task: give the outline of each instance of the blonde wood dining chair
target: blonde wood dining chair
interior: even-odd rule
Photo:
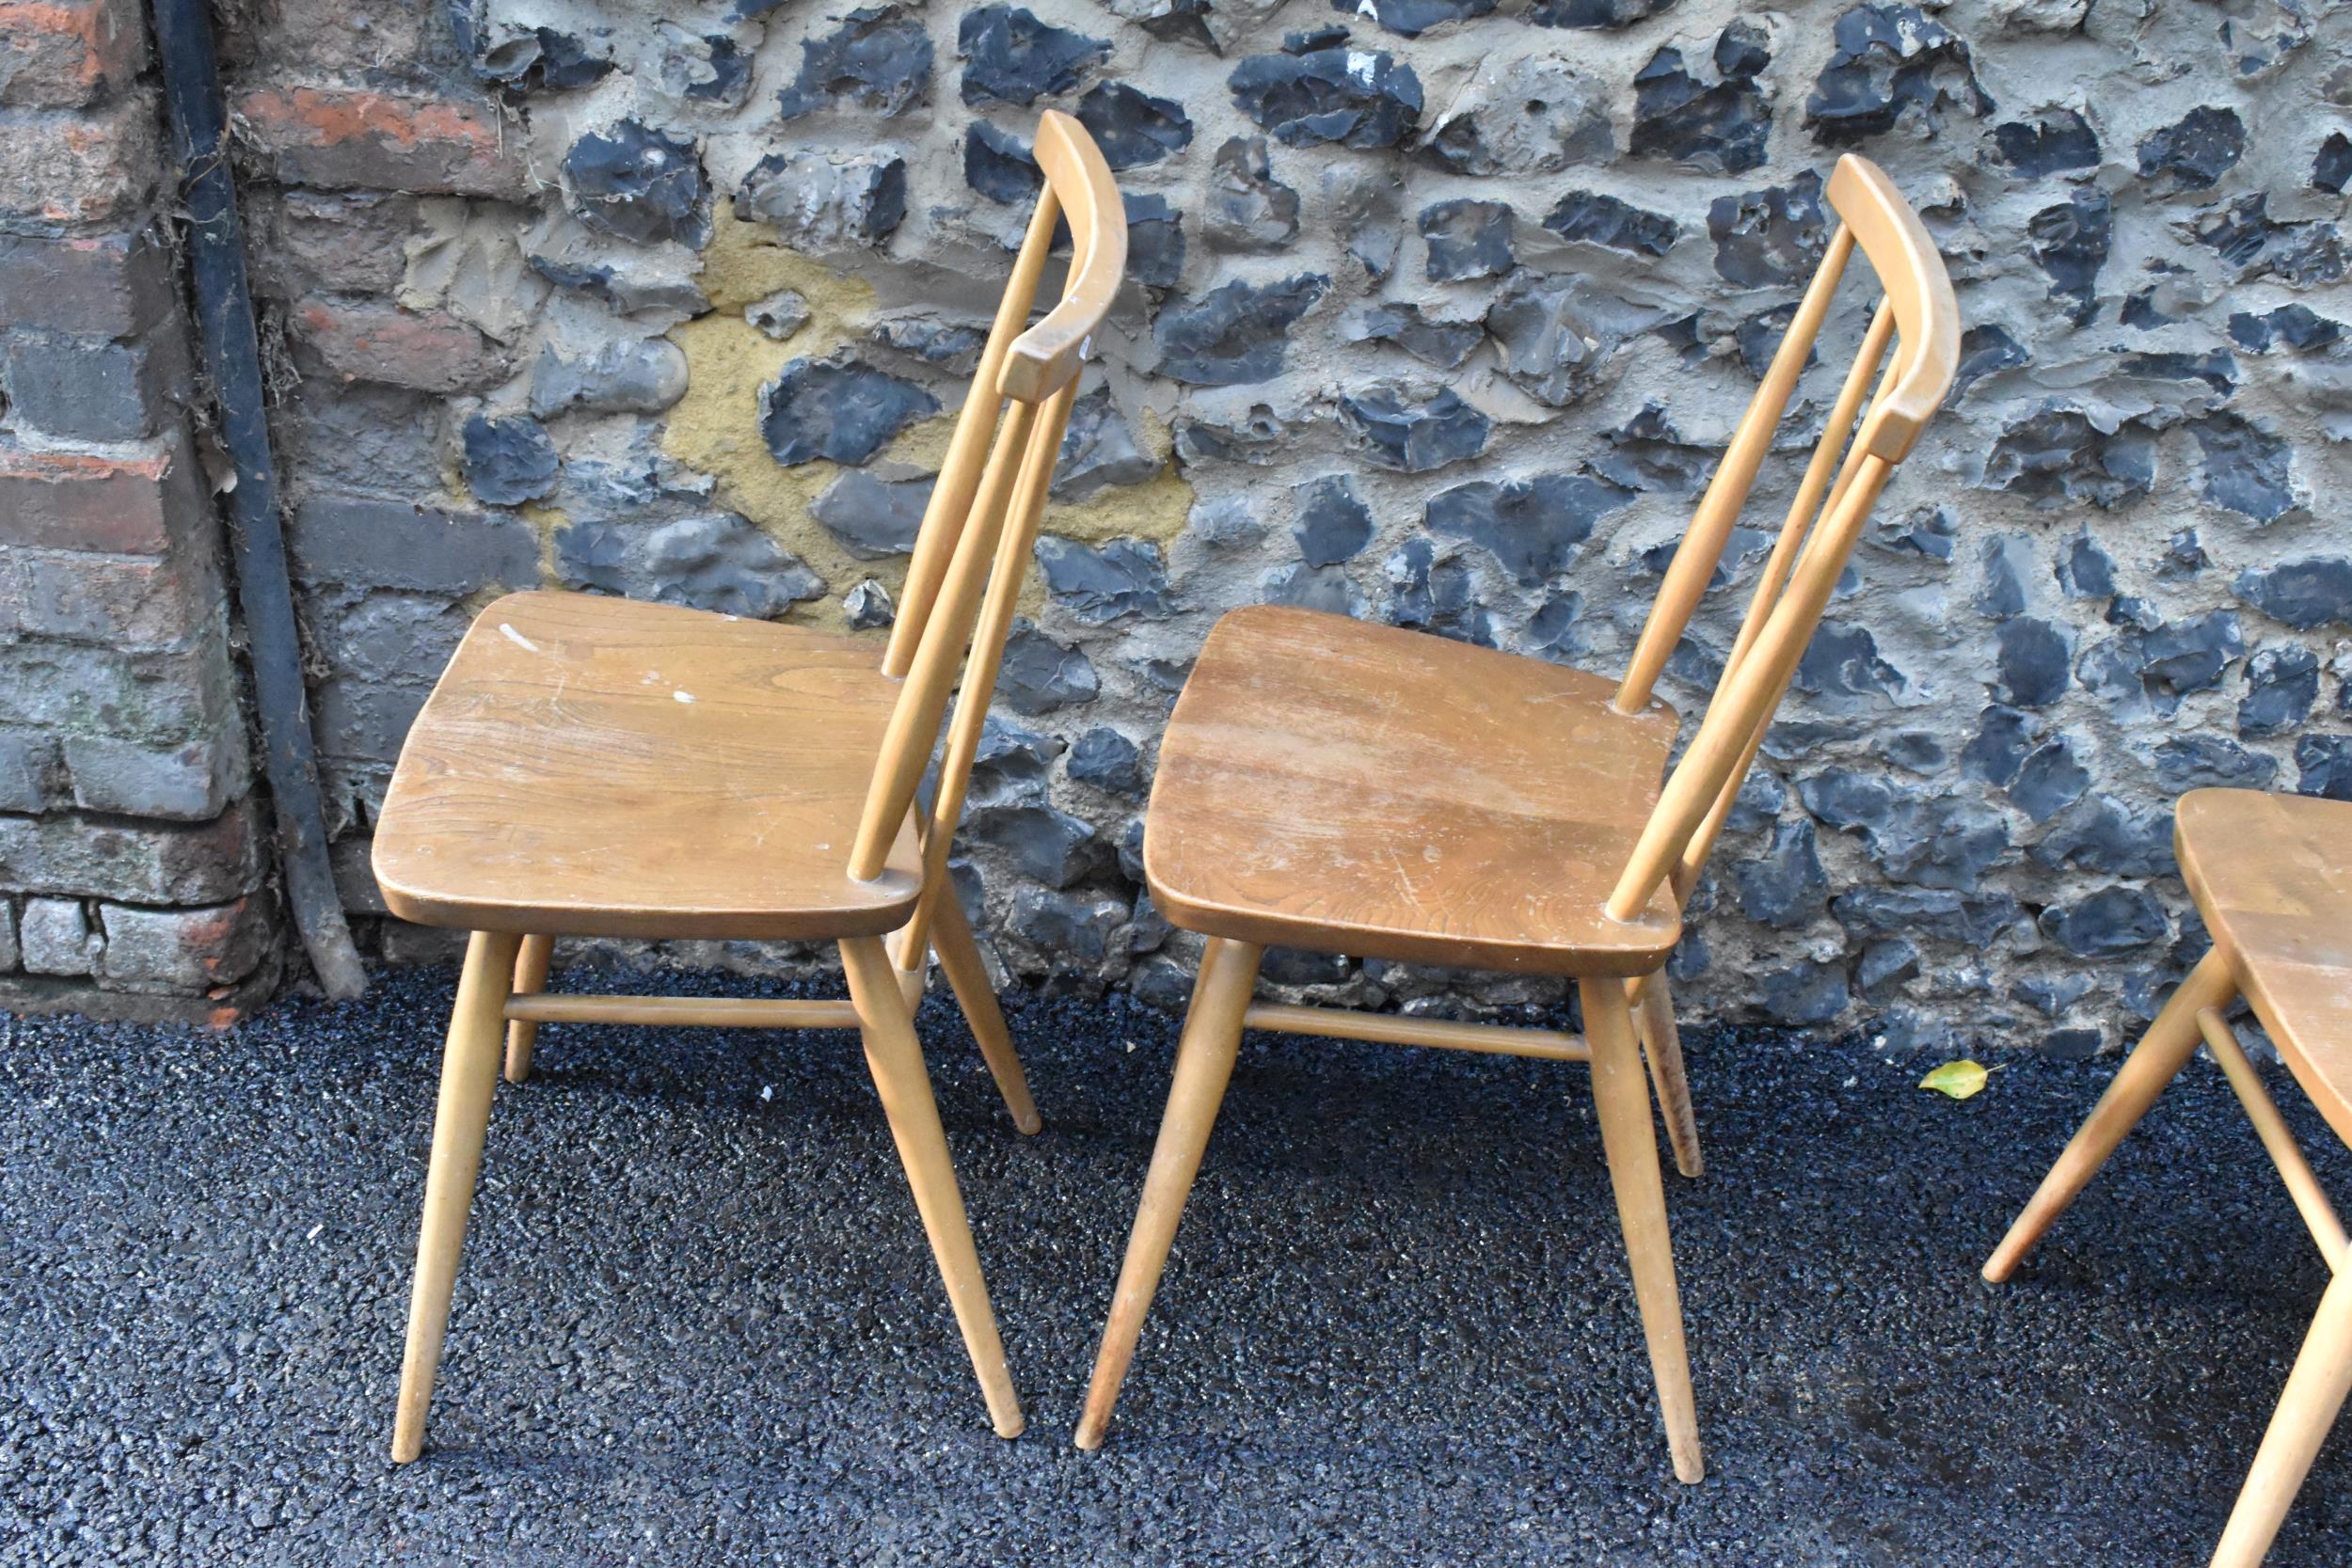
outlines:
[[[2352,1144],[2352,803],[2246,790],[2206,789],[2185,794],[2176,807],[2174,844],[2184,879],[2212,938],[2212,948],[2175,990],[1984,1266],[1987,1281],[2004,1283],[2203,1043],[2239,1099],[2333,1275],[2212,1560],[2216,1568],[2252,1568],[2263,1560],[2352,1385],[2352,1242],[2224,1015],[2242,997],[2269,1036],[2291,1073],[2337,1136]]]
[[[554,1022],[856,1029],[995,1430],[1013,1437],[1023,1425],[911,1014],[934,949],[1017,1125],[1034,1132],[1039,1118],[945,864],[1081,370],[1126,266],[1124,209],[1103,155],[1076,119],[1045,113],[1035,144],[1045,181],[920,528],[896,624],[879,662],[868,641],[678,608],[570,594],[520,593],[489,605],[469,630],[410,732],[378,821],[373,862],[389,911],[405,920],[470,931],[444,1056],[393,1444],[396,1462],[419,1456],[506,1028],[508,1077],[527,1073],[535,1025]],[[547,994],[550,942],[556,935],[836,942],[850,992],[846,1002]],[[1028,325],[1058,223],[1066,217],[1074,245],[1058,302]],[[961,671],[961,679],[930,808],[916,797]]]
[[[1681,910],[1873,502],[1947,393],[1958,360],[1959,317],[1947,274],[1929,236],[1881,169],[1848,155],[1826,187],[1840,224],[1684,536],[1622,681],[1424,635],[1296,609],[1256,607],[1228,613],[1209,636],[1167,728],[1147,819],[1143,867],[1154,904],[1173,925],[1208,937],[1179,1048],[1174,1078],[1075,1441],[1087,1449],[1103,1441],[1246,1027],[1587,1062],[1676,1475],[1696,1482],[1704,1470],[1637,1026],[1645,1037],[1677,1145],[1697,1164],[1662,966],[1681,932]],[[1861,249],[1884,293],[1809,461],[1708,713],[1680,762],[1667,771],[1678,720],[1651,691],[1708,583],[1854,250]],[[1577,979],[1584,1036],[1253,1002],[1263,947],[1272,946]],[[1863,399],[1892,342],[1895,348],[1866,412]]]

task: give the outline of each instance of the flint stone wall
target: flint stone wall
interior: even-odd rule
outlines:
[[[969,813],[959,884],[1012,975],[1181,1004],[1193,950],[1139,892],[1138,820],[1166,710],[1216,614],[1259,600],[1310,604],[1613,672],[1621,668],[1676,539],[1826,236],[1820,182],[1844,150],[1880,160],[1918,206],[1949,261],[1970,333],[1954,401],[1883,503],[1705,881],[1673,974],[1691,1014],[1869,1031],[1890,1048],[2017,1046],[2084,1054],[2129,1036],[2205,943],[2169,854],[2170,799],[2205,783],[2352,797],[2352,463],[2344,188],[2352,178],[2352,7],[2253,0],[1963,0],[1947,7],[1820,3],[1756,12],[1699,0],[1034,0],[1030,6],[488,0],[425,6],[264,0],[234,8],[228,44],[261,284],[295,373],[278,420],[348,899],[375,912],[366,832],[404,730],[472,609],[503,589],[547,582],[834,626],[886,625],[923,498],[1039,176],[1027,145],[1040,109],[1075,112],[1120,170],[1133,232],[1132,277],[1088,374]],[[1440,1009],[1555,1001],[1562,987],[1277,953],[1269,979],[1327,999]],[[1690,714],[1708,691],[1793,478],[1771,473],[1661,692]],[[1798,462],[1869,305],[1850,290],[1786,443]],[[807,954],[688,945],[673,961],[790,968]],[[385,919],[374,939],[393,958],[447,949]]]

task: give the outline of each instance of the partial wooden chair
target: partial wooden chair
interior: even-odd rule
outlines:
[[[2352,1385],[2352,1243],[2224,1015],[2243,996],[2296,1079],[2337,1135],[2352,1144],[2352,803],[2241,790],[2203,789],[2183,796],[2176,808],[2174,844],[2183,877],[2212,937],[2212,948],[2173,993],[1984,1266],[1987,1281],[2004,1283],[2203,1042],[2239,1099],[2333,1275],[2216,1552],[2214,1568],[2252,1568],[2263,1560]]]
[[[1840,225],[1677,550],[1623,681],[1328,614],[1263,606],[1230,612],[1209,637],[1166,731],[1147,821],[1144,867],[1154,904],[1173,925],[1208,937],[1168,1099],[1076,1439],[1082,1449],[1101,1444],[1246,1027],[1587,1062],[1677,1475],[1692,1482],[1704,1474],[1638,1031],[1644,1036],[1679,1156],[1694,1174],[1699,1164],[1662,967],[1681,932],[1681,909],[1875,499],[1948,390],[1961,336],[1950,283],[1927,232],[1879,168],[1848,155],[1827,187]],[[1706,717],[1683,759],[1666,773],[1678,720],[1651,690],[1701,598],[1857,245],[1885,291],[1815,449]],[[1252,1002],[1263,948],[1268,945],[1578,979],[1585,1037]],[[1895,341],[1899,342],[1866,414],[1864,394]]]
[[[893,633],[878,664],[869,641],[683,609],[569,594],[527,593],[497,600],[477,618],[410,732],[377,825],[373,862],[389,911],[403,919],[472,932],[447,1040],[393,1445],[396,1462],[417,1458],[423,1431],[505,1031],[509,1078],[526,1076],[536,1024],[557,1022],[856,1029],[996,1432],[1015,1436],[1023,1424],[911,1016],[934,949],[1017,1125],[1034,1132],[1039,1117],[945,864],[1080,372],[1126,266],[1124,209],[1104,160],[1078,121],[1047,112],[1035,143],[1045,182],[923,520]],[[849,1001],[776,1001],[546,994],[550,944],[555,935],[837,942]],[[1058,304],[1026,325],[1058,224],[1066,216],[1075,245]],[[930,810],[916,800],[960,670],[962,682]]]

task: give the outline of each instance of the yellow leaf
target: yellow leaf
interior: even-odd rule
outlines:
[[[1954,1100],[1965,1100],[1980,1092],[1986,1085],[1990,1069],[1970,1058],[1941,1065],[1929,1072],[1919,1083],[1918,1088],[1940,1092]]]

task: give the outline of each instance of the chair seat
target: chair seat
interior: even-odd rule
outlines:
[[[2231,959],[2242,990],[2302,1087],[2340,1136],[2352,1143],[2352,802],[2242,790],[2201,789],[2183,796],[2176,808],[2175,847],[2185,879],[2215,941]]]
[[[1256,607],[1228,613],[1209,636],[1165,733],[1147,822],[1143,863],[1154,904],[1173,925],[1205,934],[1367,958],[1572,974],[1638,974],[1656,969],[1680,934],[1679,911],[1664,888],[1637,921],[1613,921],[1604,907],[1659,795],[1677,721],[1662,704],[1629,717],[1610,707],[1615,683],[1592,674],[1427,635],[1294,608]]]
[[[417,924],[537,934],[737,939],[818,939],[880,935],[906,923],[920,891],[921,863],[911,825],[901,831],[882,878],[861,884],[847,875],[850,848],[899,683],[881,675],[874,643],[720,614],[601,596],[541,592],[501,597],[475,620],[409,733],[376,826],[373,863],[390,912]]]

